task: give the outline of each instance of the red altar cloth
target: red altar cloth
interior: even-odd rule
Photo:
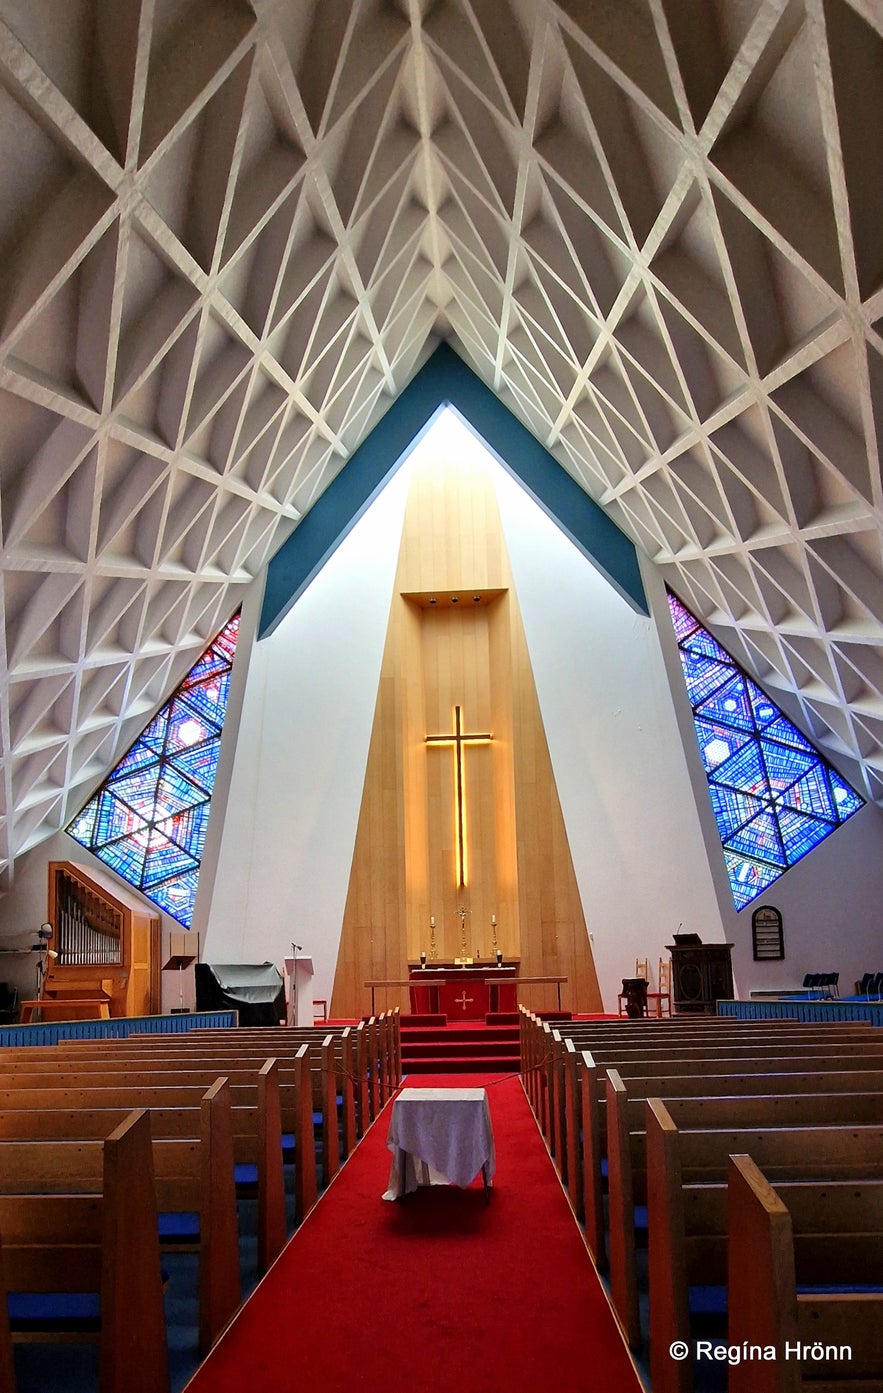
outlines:
[[[499,968],[489,962],[465,967],[448,964],[409,968],[410,1008],[413,1014],[445,1014],[450,1022],[463,1021],[483,1021],[490,1011],[517,1011],[517,991],[513,979],[517,976],[518,964],[507,964]],[[492,986],[485,984],[493,978]]]

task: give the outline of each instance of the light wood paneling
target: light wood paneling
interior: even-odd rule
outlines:
[[[566,974],[565,1003],[579,1010],[600,1009],[600,996],[490,476],[452,462],[414,473],[407,505],[332,1001],[334,1015],[357,1015],[367,1008],[366,980],[407,976],[407,962],[431,951],[430,916],[435,916],[436,955],[443,959],[462,955],[460,908],[465,909],[465,949],[468,957],[492,959],[492,914],[497,917],[497,943],[507,958],[519,958],[525,975]],[[468,883],[458,886],[453,749],[426,743],[426,735],[453,732],[454,708],[460,705],[464,732],[491,732],[491,743],[470,745],[464,751]],[[530,988],[523,997],[538,1010],[555,1004],[554,989]],[[382,1004],[407,1006],[407,992],[391,990]]]

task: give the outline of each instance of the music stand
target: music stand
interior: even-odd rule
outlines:
[[[191,1008],[184,1006],[183,981],[183,970],[193,964],[198,958],[199,943],[198,936],[187,931],[180,933],[171,933],[169,943],[169,957],[163,965],[162,971],[178,971],[179,991],[179,1007],[171,1007],[170,1014],[189,1014]]]

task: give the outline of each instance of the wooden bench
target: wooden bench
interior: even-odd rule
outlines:
[[[25,1024],[33,1022],[34,1014],[38,1013],[42,1021],[63,1022],[68,1021],[110,1019],[109,1003],[106,999],[64,998],[47,998],[29,999],[21,1002],[20,1023]]]
[[[195,1086],[209,1087],[218,1074],[218,1060],[200,1061],[196,1059],[169,1061],[169,1067],[135,1067],[135,1061],[107,1057],[103,1066],[76,1070],[57,1068],[54,1072],[26,1067],[27,1061],[19,1062],[16,1068],[7,1067],[19,1051],[13,1049],[5,1059],[4,1087],[0,1088],[0,1109],[67,1108],[82,1106],[135,1106],[131,1099],[144,1106],[174,1107],[193,1099],[186,1091]],[[296,1157],[295,1194],[298,1219],[303,1219],[316,1202],[318,1191],[313,1126],[312,1090],[308,1045],[302,1045],[294,1058],[277,1067],[282,1131],[293,1136]],[[233,1103],[257,1108],[260,1068],[256,1060],[226,1061]],[[89,1062],[100,1066],[100,1059]]]
[[[228,1040],[235,1049],[250,1044],[272,1054],[283,1056],[293,1042],[308,1043],[314,1052],[317,1042],[330,1036],[334,1039],[339,1071],[339,1092],[348,1077],[355,1092],[357,1134],[360,1138],[401,1082],[401,1051],[399,1014],[398,1010],[361,1022],[355,1027],[297,1027],[229,1029],[208,1028],[188,1032],[186,1036],[176,1035],[142,1037],[130,1036],[124,1043],[128,1048],[147,1040],[161,1048],[208,1040],[214,1042]],[[340,1042],[349,1037],[352,1042],[352,1059],[342,1057]]]
[[[633,1348],[638,1349],[642,1342],[639,1312],[635,1209],[647,1203],[646,1119],[648,1102],[643,1088],[628,1088],[616,1070],[607,1070],[608,1166],[608,1243],[611,1298]],[[713,1097],[711,1087],[703,1097],[665,1097],[665,1107],[679,1129],[805,1128],[828,1125],[874,1124],[883,1118],[883,1092],[818,1092],[815,1086],[788,1094],[779,1093],[735,1096],[725,1092]]]
[[[17,1056],[38,1060],[43,1049],[50,1048],[54,1055],[72,1059],[100,1059],[117,1056],[161,1059],[195,1055],[253,1059],[275,1057],[283,1061],[296,1055],[302,1044],[307,1044],[313,1070],[313,1094],[320,1107],[326,1093],[321,1075],[328,1063],[321,1050],[330,1040],[338,1092],[341,1102],[341,1125],[344,1154],[349,1155],[368,1120],[367,1095],[367,1071],[359,1065],[366,1052],[364,1026],[323,1031],[312,1028],[296,1029],[202,1029],[176,1035],[133,1035],[121,1040],[64,1041],[52,1046],[15,1047],[15,1052],[0,1050],[0,1060]]]
[[[230,1111],[234,1164],[254,1168],[257,1197],[257,1233],[258,1271],[263,1273],[285,1245],[287,1234],[282,1158],[282,1133],[277,1061],[267,1060],[259,1070],[255,1102],[245,1103],[241,1088],[231,1087],[229,1096],[236,1100]],[[35,1106],[0,1110],[0,1140],[91,1140],[104,1137],[128,1114],[129,1106],[119,1098],[120,1090],[114,1090],[115,1106],[107,1106],[108,1090],[100,1089],[79,1096],[80,1107],[72,1108],[43,1107],[43,1093],[34,1098]],[[167,1105],[158,1106],[136,1086],[134,1093],[128,1094],[123,1086],[125,1096],[150,1103],[151,1134],[155,1140],[199,1138],[201,1129],[200,1107],[203,1091],[199,1085],[174,1088],[174,1105],[167,1100],[168,1090],[161,1090]]]
[[[748,1155],[730,1156],[728,1172],[728,1345],[754,1355],[729,1368],[729,1393],[796,1393],[823,1388],[825,1393],[857,1393],[883,1387],[883,1181],[869,1180],[815,1184],[801,1182],[771,1183]],[[774,1359],[758,1358],[756,1352],[773,1349]],[[798,1347],[810,1357],[794,1357]]]
[[[357,1073],[367,1086],[364,1107],[359,1119],[361,1136],[377,1115],[380,1109],[400,1084],[402,1079],[400,1020],[398,1008],[392,1011],[362,1021],[355,1027],[285,1027],[275,1031],[248,1029],[229,1032],[239,1036],[277,1036],[310,1040],[318,1034],[340,1034],[350,1028],[357,1037],[359,1046],[356,1061]],[[199,1031],[199,1035],[218,1035],[216,1030]]]
[[[661,1100],[649,1098],[647,1117],[648,1260],[650,1304],[650,1368],[653,1393],[693,1393],[693,1358],[677,1361],[668,1354],[672,1341],[691,1341],[690,1286],[725,1287],[727,1276],[727,1168],[730,1154],[749,1154],[770,1180],[825,1181],[883,1179],[883,1126],[760,1128],[680,1131]]]
[[[206,1354],[241,1303],[241,1290],[229,1088],[225,1079],[217,1079],[206,1091],[200,1103],[200,1129],[196,1138],[152,1139],[152,1165],[158,1214],[199,1214],[199,1347]],[[103,1142],[90,1140],[43,1140],[0,1141],[0,1195],[71,1193],[101,1194]]]
[[[769,1053],[759,1048],[752,1055],[732,1057],[697,1050],[689,1059],[670,1062],[620,1059],[616,1066],[621,1076],[648,1094],[699,1096],[724,1090],[734,1094],[802,1091],[811,1077],[824,1090],[876,1091],[883,1088],[883,1055],[856,1053],[809,1059],[801,1048],[794,1054]],[[565,1135],[561,1147],[569,1159],[565,1182],[576,1211],[584,1217],[587,1241],[600,1271],[606,1270],[603,1212],[604,1169],[607,1160],[606,1069],[613,1061],[598,1060],[591,1052],[566,1048],[564,1078]],[[765,1082],[766,1076],[774,1076],[773,1082]]]
[[[50,1064],[54,1064],[53,1077],[92,1074],[97,1078],[114,1073],[124,1075],[136,1067],[140,1075],[212,1070],[232,1077],[259,1070],[266,1057],[250,1047],[198,1041],[183,1045],[171,1040],[166,1046],[152,1043],[119,1049],[113,1041],[67,1049],[67,1043],[30,1049],[14,1048],[0,1058],[9,1087],[44,1076]],[[311,1122],[315,1111],[319,1116],[326,1184],[337,1174],[341,1161],[337,1086],[343,1087],[342,1121],[343,1145],[347,1155],[355,1145],[355,1116],[351,1074],[345,1073],[339,1086],[341,1071],[335,1058],[335,1041],[331,1035],[300,1045],[295,1041],[285,1041],[286,1053],[277,1056],[281,1082],[291,1084],[291,1071],[299,1067],[298,1058],[305,1057],[309,1073]],[[336,1041],[345,1068],[349,1062],[349,1036]],[[297,1131],[289,1115],[287,1132]],[[290,1103],[286,1092],[285,1102],[290,1112]]]
[[[93,1194],[34,1194],[0,1195],[0,1230],[3,1246],[3,1283],[7,1293],[100,1293],[100,1325],[82,1334],[98,1340],[101,1393],[168,1393],[169,1382],[152,1145],[147,1114],[139,1110],[128,1115],[100,1146],[100,1183]],[[14,1389],[10,1350],[5,1332],[0,1344],[0,1375],[4,1391]],[[58,1340],[58,1333],[30,1322],[26,1331],[11,1330],[11,1338]]]
[[[540,1116],[554,1156],[564,1159],[566,1155],[565,1135],[566,1113],[564,1071],[568,1042],[592,1052],[599,1062],[616,1064],[639,1060],[673,1062],[717,1055],[735,1058],[786,1045],[790,1051],[798,1046],[810,1058],[825,1057],[830,1054],[864,1053],[876,1050],[883,1055],[883,1034],[871,1027],[870,1032],[826,1032],[825,1027],[771,1032],[741,1031],[731,1033],[716,1027],[711,1036],[675,1027],[667,1031],[664,1038],[613,1038],[608,1035],[597,1037],[589,1031],[563,1037],[557,1030],[548,1030],[546,1051],[549,1064],[540,1081],[546,1092],[540,1103]]]
[[[631,1055],[638,1051],[651,1054],[655,1049],[670,1058],[675,1047],[691,1051],[713,1045],[772,1044],[781,1040],[829,1049],[834,1040],[858,1046],[867,1040],[873,1046],[883,1045],[883,1036],[871,1025],[847,1023],[804,1024],[793,1022],[735,1022],[711,1016],[706,1024],[692,1020],[684,1024],[679,1020],[551,1024],[537,1019],[522,1009],[522,1057],[527,1093],[553,1155],[564,1165],[568,1156],[565,1133],[567,1083],[564,1074],[566,1054],[588,1049],[612,1051],[607,1060],[616,1064],[619,1050]]]

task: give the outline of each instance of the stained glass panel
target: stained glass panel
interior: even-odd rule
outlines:
[[[738,911],[759,895],[783,873],[781,869],[771,865],[765,865],[736,855],[730,852],[725,852],[725,861],[732,894]]]
[[[742,909],[863,805],[864,800],[833,768],[769,697],[703,627],[671,591],[668,600],[696,730],[735,905]]]
[[[207,648],[179,687],[67,830],[70,835],[187,928],[191,927],[227,701],[239,627],[239,615],[235,615]]]

